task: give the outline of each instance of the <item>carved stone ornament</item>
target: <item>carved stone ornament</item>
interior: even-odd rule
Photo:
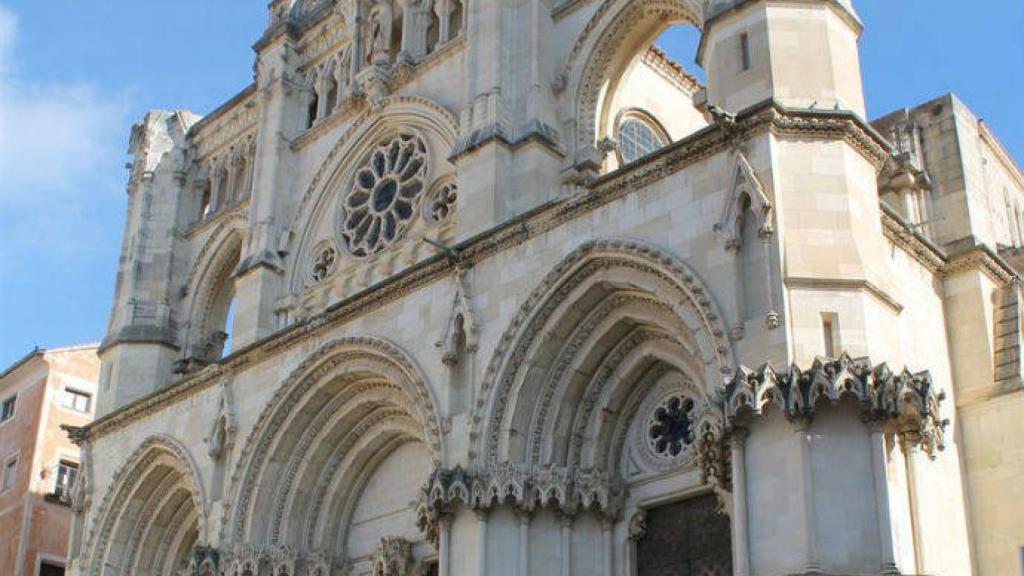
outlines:
[[[233,397],[229,386],[226,384],[221,387],[221,393],[218,402],[218,411],[209,434],[205,439],[208,453],[211,458],[218,459],[229,451],[233,443],[237,427],[234,411]]]
[[[429,200],[425,204],[425,219],[429,222],[438,222],[444,220],[455,211],[457,205],[458,195],[458,187],[454,182],[448,181],[436,186],[429,196]]]
[[[206,546],[196,546],[193,550],[192,556],[188,564],[182,574],[182,576],[220,576],[219,565],[220,556],[218,551],[214,548]]]
[[[317,283],[321,282],[331,275],[337,269],[338,254],[334,245],[329,239],[318,244],[313,251],[313,257],[310,267],[310,277],[313,283]]]
[[[516,465],[506,462],[486,466],[483,470],[472,475],[459,466],[451,469],[437,468],[421,489],[416,509],[418,527],[430,540],[436,542],[439,531],[438,524],[441,516],[460,506],[475,510],[485,510],[500,506],[511,507],[523,512],[532,512],[539,508],[548,508],[570,516],[584,510],[591,510],[609,518],[618,518],[626,498],[626,487],[622,482],[612,479],[604,470],[547,466]]]
[[[424,188],[424,181],[428,167],[426,144],[417,136],[403,132],[380,144],[372,150],[365,164],[356,173],[350,189],[343,199],[341,222],[341,235],[349,252],[358,257],[365,257],[377,253],[403,235],[414,214]]]
[[[719,489],[731,490],[727,442],[732,434],[746,432],[741,422],[743,418],[758,417],[772,406],[792,421],[806,421],[814,417],[818,402],[825,400],[836,403],[846,396],[856,400],[860,406],[862,420],[881,424],[890,423],[902,442],[918,446],[931,458],[944,448],[943,437],[948,420],[939,418],[939,406],[946,396],[943,391],[936,393],[929,372],[912,373],[905,369],[899,374],[892,372],[885,363],[873,365],[867,357],[852,358],[845,353],[836,359],[818,357],[807,371],[793,364],[787,371],[777,372],[769,363],[754,371],[741,367],[715,400],[716,410],[705,411],[697,424],[698,463],[704,482],[713,482]]]
[[[411,545],[409,541],[399,537],[383,537],[380,542],[374,554],[372,564],[372,576],[409,576],[412,565],[411,554]]]
[[[738,248],[742,243],[744,217],[748,209],[756,219],[759,235],[771,234],[773,229],[771,220],[772,206],[759,179],[742,151],[735,150],[735,166],[733,172],[733,180],[719,221],[714,226],[714,230],[720,233],[728,248]],[[750,202],[747,206],[741,201],[745,198]]]
[[[452,366],[457,364],[463,354],[476,352],[477,348],[477,336],[479,329],[472,307],[468,291],[468,283],[466,279],[467,270],[463,268],[457,268],[455,278],[455,289],[450,310],[441,339],[434,344],[442,350],[442,362],[447,365]]]
[[[646,510],[641,508],[630,518],[628,529],[628,538],[633,541],[638,541],[643,539],[647,533],[647,514]]]

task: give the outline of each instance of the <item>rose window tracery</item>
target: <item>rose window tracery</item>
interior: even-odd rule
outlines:
[[[429,220],[433,222],[437,222],[446,218],[454,211],[458,197],[458,189],[455,183],[449,182],[440,187],[432,196],[429,203]]]
[[[662,457],[673,458],[679,456],[687,446],[693,443],[694,439],[692,427],[694,416],[695,403],[692,399],[677,395],[673,395],[659,404],[648,419],[647,432],[648,445],[654,453]]]
[[[351,189],[344,199],[341,232],[349,252],[356,256],[363,257],[375,254],[401,236],[415,212],[415,207],[424,188],[424,182],[427,170],[427,152],[425,144],[419,137],[408,134],[401,134],[374,148],[366,164],[357,171]]]
[[[315,255],[314,259],[312,263],[311,275],[314,282],[319,282],[323,280],[333,272],[337,259],[337,252],[333,245],[327,244],[323,244],[314,251]]]

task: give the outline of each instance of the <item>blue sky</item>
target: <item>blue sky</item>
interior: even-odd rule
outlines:
[[[125,211],[126,149],[130,126],[150,108],[187,108],[205,114],[252,81],[252,48],[265,22],[265,0],[46,0],[0,1],[0,226],[4,231],[0,251],[0,370],[36,346],[51,347],[102,339],[109,311]],[[990,0],[971,6],[962,0],[860,0],[855,3],[867,27],[860,43],[865,90],[870,117],[954,91],[990,125],[1015,157],[1024,163],[1024,124],[1018,111],[1024,100],[1024,1]],[[691,66],[693,34],[679,33],[662,38],[661,45],[685,65]]]

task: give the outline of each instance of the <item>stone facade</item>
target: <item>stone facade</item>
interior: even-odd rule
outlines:
[[[101,419],[73,435],[89,456],[72,535],[73,574],[382,575],[504,575],[811,574],[1013,574],[1024,535],[1019,481],[1022,473],[1019,282],[1024,177],[989,131],[953,96],[866,123],[856,44],[863,25],[847,0],[700,0],[274,0],[257,51],[254,84],[202,120],[187,112],[152,112],[132,130],[128,217],[108,334],[101,348]],[[706,87],[650,44],[671,23],[702,29],[698,61],[708,75]]]
[[[92,421],[100,361],[96,353],[97,344],[33,351],[0,374],[0,492],[0,574],[15,576],[53,576],[63,574],[67,561],[68,536],[73,516],[75,479],[82,462],[79,448],[70,441],[62,428],[83,426]]]

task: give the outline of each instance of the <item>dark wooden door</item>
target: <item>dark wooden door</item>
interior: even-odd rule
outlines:
[[[647,528],[644,537],[637,542],[637,562],[638,576],[732,576],[730,523],[727,516],[716,511],[717,505],[716,498],[712,493],[649,509],[646,520]]]

